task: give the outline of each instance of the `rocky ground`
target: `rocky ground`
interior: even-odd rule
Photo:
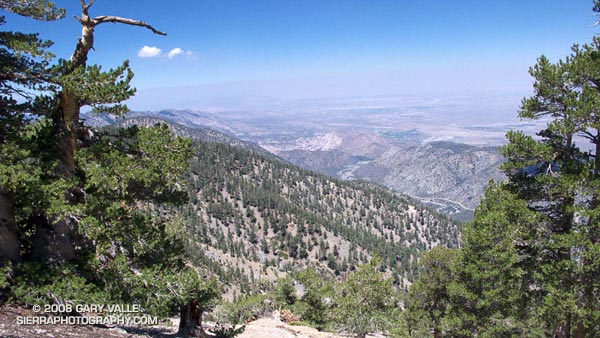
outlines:
[[[99,337],[120,338],[157,337],[161,338],[176,337],[177,326],[130,327],[104,327],[88,325],[29,325],[19,324],[19,318],[37,316],[32,310],[5,305],[0,308],[0,337],[11,338],[55,337],[60,338],[64,337],[83,338]],[[245,331],[236,337],[243,338],[265,338],[269,337],[284,338],[334,338],[351,337],[349,335],[320,332],[314,328],[303,326],[293,326],[276,319],[262,318],[247,324]],[[373,335],[367,337],[385,337],[380,335]],[[206,325],[210,331],[211,324]]]

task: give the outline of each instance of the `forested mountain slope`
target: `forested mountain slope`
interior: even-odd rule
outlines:
[[[194,147],[195,154],[190,162],[189,185],[191,199],[185,215],[191,220],[190,243],[196,264],[209,267],[226,282],[235,284],[240,283],[243,291],[254,280],[265,278],[271,280],[287,272],[312,265],[324,274],[341,275],[376,255],[383,258],[382,270],[392,277],[397,285],[404,286],[412,280],[416,270],[418,253],[440,244],[452,247],[457,246],[459,239],[459,226],[446,217],[431,211],[414,201],[375,184],[358,181],[346,182],[304,170],[278,159],[266,157],[254,151],[219,143],[197,142]]]

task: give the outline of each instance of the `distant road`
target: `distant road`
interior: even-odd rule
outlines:
[[[444,198],[421,197],[417,196],[410,196],[423,201],[427,200],[431,203],[437,204],[436,201],[446,201],[459,206],[465,210],[472,211],[476,210],[473,208],[469,208],[463,205],[462,203],[448,199]]]

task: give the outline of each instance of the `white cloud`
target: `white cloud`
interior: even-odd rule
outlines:
[[[171,59],[172,59],[178,55],[183,53],[183,50],[180,48],[173,48],[168,54],[168,58]]]
[[[148,58],[160,56],[162,52],[160,48],[147,46],[142,47],[137,53],[138,57],[144,58]],[[169,53],[169,58],[171,54],[172,53]]]
[[[173,49],[168,53],[168,57],[169,59],[173,59],[179,55],[182,55],[186,57],[184,58],[190,59],[194,59],[195,57],[195,53],[190,50],[184,50],[181,48],[178,47]]]
[[[138,57],[142,58],[165,57],[165,55],[161,49],[157,47],[152,46],[144,46],[137,53]],[[195,55],[192,51],[184,49],[177,47],[170,50],[166,55],[171,61],[181,55],[188,59],[194,59]]]

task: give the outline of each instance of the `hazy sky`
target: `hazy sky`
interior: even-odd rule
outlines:
[[[237,1],[217,0],[129,0],[125,1],[97,0],[90,15],[116,15],[144,20],[169,34],[164,38],[142,28],[105,23],[96,29],[95,51],[91,51],[90,62],[113,67],[128,58],[136,75],[134,82],[140,95],[131,108],[158,109],[186,100],[194,105],[211,95],[231,98],[244,96],[297,98],[302,97],[353,95],[391,95],[396,93],[512,89],[522,89],[531,86],[527,70],[542,53],[554,60],[564,57],[574,42],[586,43],[597,33],[591,0],[366,0],[362,1],[304,0],[241,0]],[[40,22],[7,14],[5,29],[40,32],[41,37],[55,41],[54,52],[60,57],[69,58],[80,33],[79,23],[72,18],[80,12],[78,0],[57,0],[57,4],[68,9],[68,17],[58,22]],[[159,96],[163,87],[169,87],[164,97]]]

